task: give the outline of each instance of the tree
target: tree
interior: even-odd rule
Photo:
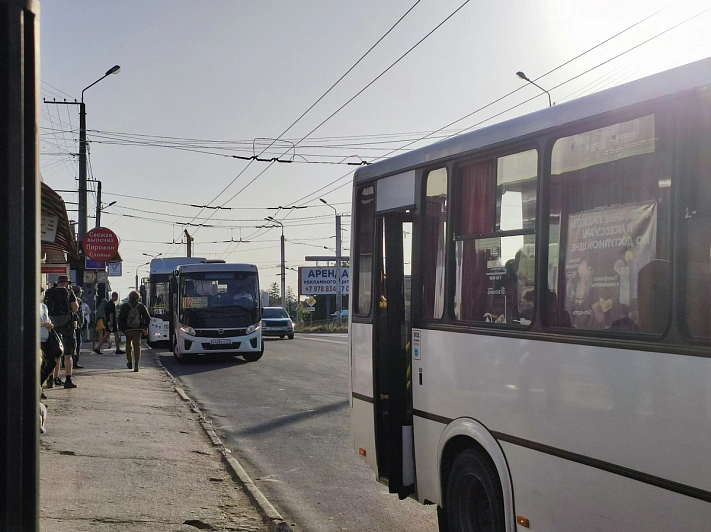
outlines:
[[[289,313],[290,317],[295,310],[298,303],[298,300],[296,295],[291,287],[287,287],[286,292],[285,300],[287,308],[287,312]]]
[[[269,306],[281,306],[281,298],[280,289],[277,282],[273,282],[268,290],[269,300]]]

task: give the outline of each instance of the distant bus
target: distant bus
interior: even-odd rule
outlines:
[[[261,332],[261,321],[262,309],[257,266],[249,264],[233,264],[220,261],[206,261],[198,264],[183,264],[176,267],[170,278],[170,343],[175,358],[180,362],[194,361],[200,356],[215,354],[227,354],[242,355],[247,362],[257,361],[262,356],[264,349]]]
[[[351,420],[354,447],[392,492],[437,505],[440,530],[496,532],[527,531],[638,531],[709,530],[711,526],[711,131],[711,58],[455,137],[358,169],[354,175],[350,334]]]
[[[149,278],[146,284],[146,297],[144,302],[151,318],[148,335],[148,344],[152,345],[160,341],[169,342],[168,304],[169,278],[178,265],[184,264],[199,263],[207,259],[199,257],[171,257],[169,258],[156,258],[151,261]]]

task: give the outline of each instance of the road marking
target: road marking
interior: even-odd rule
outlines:
[[[333,343],[341,345],[347,345],[347,338],[345,338],[345,341],[340,341],[325,339],[319,338],[315,338],[310,336],[305,338],[304,338],[302,334],[301,338],[306,340],[313,341],[318,341],[322,342]]]

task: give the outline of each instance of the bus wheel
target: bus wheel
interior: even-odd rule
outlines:
[[[173,355],[175,359],[178,363],[184,363],[185,361],[184,356],[178,354],[177,343],[177,342],[174,338],[172,348]]]
[[[258,360],[262,357],[263,353],[263,350],[262,352],[246,353],[243,354],[244,359],[248,362],[254,362]]]
[[[489,459],[473,449],[466,449],[459,454],[453,462],[447,484],[445,508],[449,532],[469,531],[476,532],[505,532],[504,510],[502,489],[495,466],[491,463]]]

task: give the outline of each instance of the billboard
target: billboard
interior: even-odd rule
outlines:
[[[326,267],[300,267],[298,272],[299,276],[299,295],[313,295],[336,294],[336,266],[328,266]],[[349,294],[349,267],[341,267],[341,293],[345,295]]]

